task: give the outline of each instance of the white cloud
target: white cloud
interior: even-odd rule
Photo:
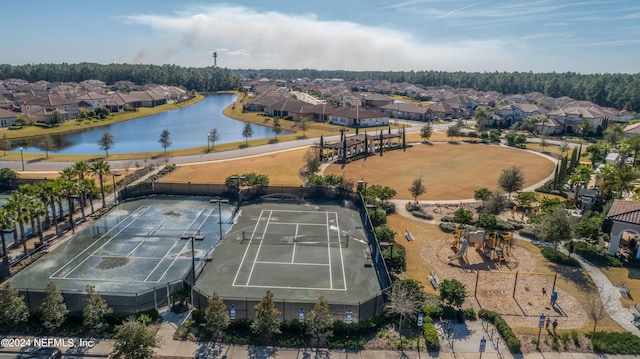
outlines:
[[[210,51],[219,48],[218,65],[231,68],[304,68],[358,70],[412,70],[429,69],[453,71],[499,71],[530,70],[522,62],[526,57],[527,47],[505,40],[493,40],[475,41],[469,40],[438,42],[428,42],[415,38],[412,34],[382,27],[376,27],[341,21],[320,21],[314,15],[296,16],[273,12],[259,13],[245,7],[216,6],[201,10],[196,14],[179,13],[171,16],[149,15],[138,15],[126,17],[127,22],[144,25],[156,30],[157,39],[145,41],[144,50],[136,53],[138,61],[144,55],[144,60],[159,63],[176,62],[190,66],[211,66]],[[150,43],[154,43],[155,51],[153,55]]]

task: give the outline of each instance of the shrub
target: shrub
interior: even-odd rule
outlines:
[[[464,309],[464,312],[467,319],[472,320],[476,320],[477,318],[476,313],[474,309],[470,307],[471,308],[468,308]]]
[[[601,267],[620,267],[624,266],[624,262],[618,258],[610,254],[606,253],[601,253],[596,246],[585,242],[575,241],[573,242],[574,248],[574,252],[592,263],[596,266]]]
[[[521,348],[521,343],[505,320],[497,313],[483,309],[478,312],[478,317],[488,320],[493,323],[505,342],[507,346],[511,352],[520,352]]]
[[[550,261],[558,264],[565,265],[573,267],[580,267],[580,263],[574,258],[572,258],[565,254],[550,247],[545,247],[541,249],[541,253],[544,257]]]
[[[441,219],[442,222],[453,222],[453,218],[450,216],[443,216]]]
[[[433,319],[441,317],[443,313],[443,309],[442,306],[427,305],[423,305],[421,309],[425,316]]]
[[[597,352],[611,354],[618,354],[635,355],[640,354],[640,338],[628,332],[623,333],[603,332],[599,332],[592,341],[594,350]]]
[[[579,346],[580,343],[579,338],[579,333],[578,331],[574,329],[575,330],[571,330],[571,337],[573,341],[575,346]]]
[[[537,235],[532,228],[524,228],[519,230],[519,234],[522,236],[533,239],[538,239]]]
[[[431,214],[425,213],[421,211],[412,211],[411,214],[415,217],[421,218],[423,219],[432,220],[433,218],[433,216]]]
[[[440,223],[439,226],[440,230],[441,230],[446,233],[453,233],[456,228],[458,227],[456,224],[452,223]]]
[[[430,317],[426,317],[423,324],[423,334],[425,341],[425,345],[428,350],[435,351],[439,351],[440,349],[439,335],[433,323],[433,321]]]

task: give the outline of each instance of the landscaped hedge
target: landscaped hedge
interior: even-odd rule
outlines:
[[[529,228],[522,228],[524,229],[520,229],[519,232],[520,235],[525,237],[534,239],[538,239],[537,235],[533,229]]]
[[[433,323],[433,321],[430,317],[426,316],[423,321],[423,335],[425,340],[425,344],[427,349],[433,351],[439,351],[440,349],[439,335]]]
[[[433,216],[431,214],[425,213],[421,211],[412,211],[411,214],[415,217],[421,218],[423,219],[432,220],[433,218]]]
[[[521,343],[505,320],[497,313],[482,309],[477,313],[480,318],[488,320],[493,323],[505,342],[510,351],[518,353],[521,351]]]
[[[601,253],[596,246],[588,243],[577,241],[573,241],[574,248],[574,252],[587,260],[596,266],[601,267],[624,267],[624,262],[620,259],[608,253]]]
[[[603,332],[599,332],[592,341],[594,350],[601,353],[613,354],[636,355],[640,354],[640,338],[628,332],[623,333]]]
[[[561,252],[550,247],[545,247],[541,249],[541,253],[544,257],[550,261],[558,264],[570,266],[575,267],[580,267],[580,263],[574,258],[572,258],[565,254]]]
[[[439,226],[440,230],[441,230],[446,233],[453,233],[454,231],[458,226],[457,224],[453,223],[440,223]]]

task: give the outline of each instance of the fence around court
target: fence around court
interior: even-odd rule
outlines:
[[[347,312],[350,311],[353,315],[352,320],[355,322],[368,319],[383,311],[391,288],[387,288],[379,293],[363,301],[357,302],[343,302],[329,301],[329,310],[334,319],[344,321]],[[297,320],[300,309],[307,313],[313,310],[315,306],[316,300],[312,300],[306,301],[302,300],[274,299],[274,304],[280,313],[280,319],[284,321]],[[228,308],[234,307],[236,314],[236,319],[244,318],[253,319],[256,317],[256,313],[255,306],[261,302],[261,298],[235,297],[224,297],[220,297]],[[199,310],[205,310],[207,306],[209,296],[195,287],[194,291],[194,307]]]
[[[382,312],[391,290],[391,279],[378,242],[362,195],[343,187],[311,186],[262,186],[258,188],[238,189],[224,184],[200,183],[196,184],[188,182],[184,183],[151,182],[138,184],[125,187],[119,193],[119,199],[124,200],[153,195],[172,195],[225,197],[239,199],[243,202],[280,200],[285,201],[326,200],[346,200],[351,201],[359,212],[368,241],[373,264],[381,290],[375,295],[364,301],[351,303],[329,302],[330,310],[336,319],[343,318],[347,311],[351,311],[355,317],[354,320],[364,320]],[[280,300],[275,302],[284,320],[296,319],[300,309],[307,311],[313,309],[317,297],[308,301],[296,300]],[[228,307],[234,305],[238,318],[254,318],[255,314],[254,306],[260,302],[261,298],[223,298]],[[195,307],[202,310],[206,307],[209,296],[193,287],[193,302]],[[192,290],[192,266],[182,280],[184,287],[190,291]],[[205,262],[198,262],[195,269],[196,281],[204,267]],[[148,297],[146,302],[150,302]]]
[[[172,305],[173,296],[176,292],[183,289],[183,280],[179,280],[136,293],[117,292],[98,292],[114,312],[131,313],[135,313],[151,309],[158,309]],[[86,304],[86,293],[77,291],[70,291],[60,290],[68,310],[73,311],[79,311],[83,310]],[[31,311],[39,309],[42,302],[46,295],[45,289],[22,289],[18,288],[18,292],[22,295],[29,310]]]

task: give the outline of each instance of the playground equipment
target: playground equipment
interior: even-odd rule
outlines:
[[[474,247],[482,251],[485,257],[498,262],[508,262],[507,258],[510,256],[510,251],[513,241],[513,237],[511,232],[500,233],[496,232],[489,234],[482,230],[474,231],[469,231],[458,228],[454,230],[455,245],[458,251],[453,255],[447,257],[450,261],[459,258],[465,254],[468,247]]]
[[[458,252],[453,255],[448,256],[448,260],[450,261],[462,257],[465,253],[467,249],[468,245],[468,241],[467,240],[463,235],[460,239],[460,248]]]

